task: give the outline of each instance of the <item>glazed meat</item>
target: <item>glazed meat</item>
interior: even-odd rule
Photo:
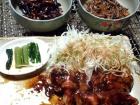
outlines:
[[[131,91],[133,84],[133,77],[129,74],[127,75],[122,72],[114,71],[104,71],[100,68],[93,70],[93,73],[90,79],[90,81],[88,81],[88,77],[85,72],[74,71],[68,70],[63,66],[59,67],[54,66],[51,68],[51,72],[50,72],[45,75],[40,75],[38,78],[39,80],[34,89],[39,92],[45,89],[45,93],[50,99],[52,103],[55,99],[55,105],[138,105],[138,102],[136,98],[132,97],[129,93]]]
[[[76,93],[76,97],[78,101],[77,103],[81,103],[76,105],[138,105],[138,103],[137,99],[133,97],[126,92],[120,92],[116,91],[112,90],[114,91],[110,90],[112,91],[98,92],[94,93],[90,93],[80,94],[81,93],[77,94]]]
[[[69,75],[67,71],[65,70],[64,66],[59,67],[55,67],[55,66],[51,68],[51,72],[50,75],[51,83],[56,85],[60,85],[58,86],[62,85],[62,83],[66,80]]]
[[[125,92],[130,92],[132,88],[133,84],[133,79],[132,75],[127,75],[122,72],[116,71],[111,71],[113,72],[108,71],[104,71],[98,68],[98,70],[94,70],[93,73],[93,74],[89,83],[91,87],[92,87],[94,92],[107,91],[113,90]]]

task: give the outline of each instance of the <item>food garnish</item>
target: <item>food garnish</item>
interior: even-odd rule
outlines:
[[[22,47],[23,57],[24,58],[23,61],[25,65],[29,65],[29,53],[30,55],[29,51],[30,49],[29,45],[25,45]]]
[[[31,42],[29,45],[29,53],[30,61],[33,63],[37,63],[41,62],[41,58],[39,50],[38,44]]]
[[[73,36],[67,36],[70,37],[69,42],[68,40],[64,47],[63,48],[62,39],[61,42],[61,47],[57,54],[56,55],[54,62],[62,64],[68,65],[69,69],[82,71],[83,70],[87,70],[94,67],[100,67],[100,66],[106,71],[112,71],[129,72],[129,74],[131,70],[127,68],[130,68],[130,64],[134,59],[135,58],[133,54],[132,49],[127,48],[127,46],[125,46],[122,44],[126,42],[124,41],[129,39],[128,38],[124,36],[114,36],[116,37],[109,36],[93,35],[88,35],[90,34],[83,36],[82,35],[77,38],[74,39]],[[73,40],[70,39],[73,38]],[[119,39],[118,41],[116,40]],[[122,39],[123,38],[125,39]]]
[[[6,49],[6,53],[8,57],[8,59],[6,63],[6,69],[9,70],[12,64],[13,56],[13,50],[11,49]]]
[[[47,19],[51,19],[59,16],[62,15],[62,9],[60,8],[61,4],[56,1],[58,0],[20,0],[19,3],[19,7],[24,15],[32,19],[43,20]]]
[[[16,47],[14,48],[15,60],[15,67],[18,68],[23,67],[23,64],[25,67],[24,62],[23,58],[24,60],[23,55],[22,48],[20,47]]]
[[[92,14],[102,18],[113,19],[117,19],[125,17],[129,15],[128,9],[124,7],[119,3],[118,2],[117,0],[87,0],[85,4],[86,5],[84,5],[87,10],[88,11]]]
[[[30,43],[20,47],[15,47],[14,50],[10,49],[8,49],[5,51],[9,54],[8,57],[9,58],[6,64],[6,68],[7,70],[10,69],[11,66],[10,66],[12,63],[12,61],[15,61],[15,68],[20,68],[30,66],[30,62],[34,64],[35,63],[40,63],[41,61],[41,56],[39,50],[38,44],[33,42],[30,42]],[[11,59],[13,59],[11,54],[13,53],[11,51],[15,52],[14,53],[14,60]]]

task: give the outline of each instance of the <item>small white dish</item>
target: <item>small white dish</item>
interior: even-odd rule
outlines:
[[[45,42],[39,39],[35,38],[20,38],[18,39],[13,40],[9,42],[8,42],[1,47],[0,50],[0,72],[7,75],[11,75],[16,76],[28,74],[34,72],[44,66],[48,61],[50,57],[49,49],[49,45]],[[16,47],[20,47],[29,43],[32,42],[34,42],[38,44],[39,49],[41,57],[41,63],[33,64],[30,66],[19,68],[15,68],[15,67],[13,64],[9,70],[6,69],[6,63],[8,59],[8,57],[6,53],[6,49],[12,49],[10,48],[14,49]],[[14,55],[14,53],[12,54]],[[14,56],[12,57],[14,58]]]

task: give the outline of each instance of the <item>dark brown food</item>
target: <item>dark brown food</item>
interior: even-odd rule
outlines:
[[[50,97],[50,100],[52,100],[52,97],[57,96],[60,98],[59,102],[55,102],[55,104],[60,105],[138,105],[138,100],[130,95],[129,92],[131,91],[133,84],[133,78],[130,74],[127,76],[122,73],[124,72],[112,71],[104,71],[100,68],[93,70],[93,73],[91,79],[90,77],[90,81],[88,81],[88,77],[84,72],[74,71],[70,71],[68,72],[64,66],[59,67],[53,66],[49,75],[40,75],[38,78],[39,81],[37,83],[34,87],[35,90],[39,92],[43,90],[41,89],[45,89],[45,92],[48,97]]]
[[[60,8],[61,4],[56,1],[58,0],[20,0],[19,5],[19,7],[24,15],[32,19],[44,20],[47,19],[47,20],[50,19],[57,17],[61,15],[62,15],[62,9]]]
[[[128,9],[120,5],[117,1],[118,0],[90,0],[86,2],[85,5],[84,5],[87,10],[88,11],[94,15],[99,16],[97,17],[112,19],[117,19],[125,17],[129,15]]]
[[[112,91],[106,91],[93,93],[89,93],[81,94],[82,93],[76,94],[76,96],[78,101],[76,105],[138,105],[138,100],[133,97],[126,92],[122,92],[114,91],[110,90]]]
[[[126,75],[125,77],[123,72],[113,71],[112,72],[108,71],[103,71],[99,69],[94,71],[93,70],[93,74],[91,78],[90,84],[92,87],[94,91],[95,92],[108,91],[113,90],[125,92],[130,92],[133,86],[133,77],[130,75]]]

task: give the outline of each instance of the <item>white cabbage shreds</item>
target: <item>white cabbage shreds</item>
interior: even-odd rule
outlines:
[[[52,61],[55,64],[63,64],[67,65],[68,69],[75,70],[86,70],[100,66],[101,67],[105,70],[115,70],[122,71],[130,73],[129,67],[130,69],[130,64],[134,59],[135,58],[133,52],[131,48],[131,45],[129,41],[128,37],[121,35],[113,36],[101,34],[96,34],[84,32],[78,32],[75,30],[70,30],[62,35],[59,40],[56,40],[53,51],[55,52],[53,56]]]

